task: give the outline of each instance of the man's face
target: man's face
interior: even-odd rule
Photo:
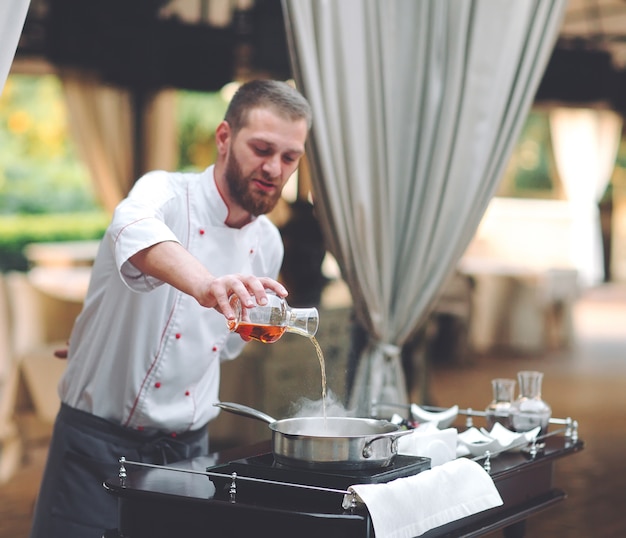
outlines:
[[[225,176],[231,200],[235,204],[249,213],[256,216],[270,212],[276,205],[286,182],[295,171],[304,152],[304,145],[308,130],[305,120],[291,121],[276,115],[268,109],[254,109],[249,113],[248,122],[230,141],[230,148],[226,155]]]

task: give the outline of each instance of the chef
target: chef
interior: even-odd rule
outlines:
[[[150,172],[138,180],[126,199],[119,204],[99,248],[83,310],[77,319],[69,341],[66,370],[58,388],[61,400],[33,520],[31,538],[101,538],[105,530],[117,527],[117,501],[101,486],[105,478],[116,475],[119,457],[160,465],[208,453],[207,423],[218,413],[212,403],[218,400],[220,361],[236,358],[245,344],[239,335],[229,332],[226,320],[235,318],[227,298],[235,293],[245,307],[266,302],[266,289],[285,297],[288,291],[276,280],[284,254],[279,232],[265,215],[276,206],[284,186],[299,164],[311,124],[311,110],[305,98],[285,82],[250,81],[239,88],[216,132],[217,162],[201,173]]]

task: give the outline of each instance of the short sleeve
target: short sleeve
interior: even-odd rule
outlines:
[[[108,232],[111,238],[116,265],[122,279],[128,287],[135,291],[148,291],[162,284],[160,280],[143,273],[128,260],[138,252],[161,242],[170,241],[180,242],[170,225],[169,214],[176,214],[177,186],[173,181],[176,175],[158,171],[149,173],[140,178],[125,200],[117,206]]]

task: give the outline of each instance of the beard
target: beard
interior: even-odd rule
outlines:
[[[254,184],[251,180],[252,176],[244,177],[241,166],[232,150],[227,159],[225,170],[225,176],[232,200],[243,209],[252,215],[257,216],[268,213],[276,206],[281,195],[281,191],[277,190],[272,194],[261,191],[254,188]]]

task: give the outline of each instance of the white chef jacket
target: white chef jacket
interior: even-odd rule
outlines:
[[[215,310],[201,307],[195,299],[154,278],[142,273],[129,262],[129,258],[140,250],[163,241],[177,241],[196,257],[215,275],[238,273],[277,277],[283,257],[283,245],[277,228],[263,215],[239,230],[224,225],[229,210],[217,189],[212,166],[200,174],[185,173],[151,172],[140,178],[128,196],[117,208],[97,254],[84,307],[76,321],[70,339],[67,368],[59,384],[59,393],[63,403],[131,428],[177,433],[200,428],[217,415],[218,411],[212,404],[218,400],[220,371],[220,361],[237,357],[245,343],[237,334],[229,332],[225,318]]]

